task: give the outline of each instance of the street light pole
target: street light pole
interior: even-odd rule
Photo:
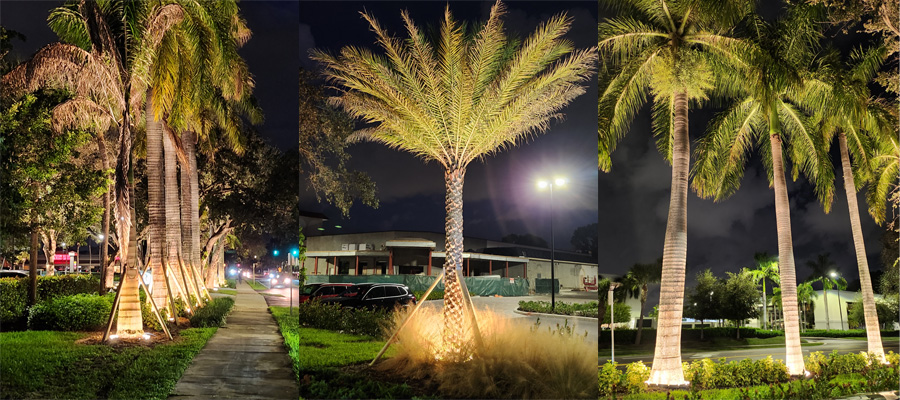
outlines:
[[[610,310],[610,323],[609,325],[611,333],[611,360],[614,364],[615,361],[614,356],[614,318],[615,320],[614,310],[613,295],[614,289],[621,284],[617,282],[612,282],[609,287],[608,292],[608,302]]]
[[[555,242],[553,226],[553,202],[553,184],[551,183],[549,188],[550,190],[550,222],[551,244],[551,312],[555,313],[555,293],[556,289],[555,278]]]

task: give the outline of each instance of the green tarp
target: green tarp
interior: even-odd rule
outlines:
[[[306,283],[397,283],[406,285],[410,290],[423,292],[427,290],[437,276],[409,275],[308,275]],[[529,285],[527,279],[511,278],[464,277],[465,282],[470,292],[480,296],[488,296],[499,295],[507,297],[520,296],[525,296],[529,294]],[[443,290],[444,286],[442,282],[437,285],[436,290]]]

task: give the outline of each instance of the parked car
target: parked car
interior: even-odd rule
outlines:
[[[337,297],[343,293],[348,288],[354,285],[349,283],[327,283],[323,284],[306,284],[300,292],[299,301],[301,303],[314,299],[323,299]]]
[[[23,278],[29,276],[29,272],[26,270],[2,270],[0,273],[0,278]]]
[[[349,287],[337,297],[323,299],[322,303],[333,303],[350,308],[386,309],[390,309],[400,306],[404,306],[415,305],[417,300],[407,286],[401,284],[381,283],[367,283],[353,285]]]

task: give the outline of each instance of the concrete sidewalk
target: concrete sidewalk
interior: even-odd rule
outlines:
[[[169,399],[205,399],[209,398],[226,399],[289,399],[296,400],[299,396],[299,387],[294,375],[291,361],[286,352],[282,336],[274,319],[268,311],[265,299],[244,282],[238,285],[234,308],[226,320],[226,325],[218,330],[205,346],[196,356],[170,395]]]

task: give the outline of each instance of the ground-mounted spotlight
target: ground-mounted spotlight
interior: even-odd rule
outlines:
[[[109,336],[109,339],[112,340],[118,339],[118,335],[116,334],[114,334]]]
[[[144,333],[142,336],[143,339],[148,340],[152,337],[151,336],[149,333]]]

